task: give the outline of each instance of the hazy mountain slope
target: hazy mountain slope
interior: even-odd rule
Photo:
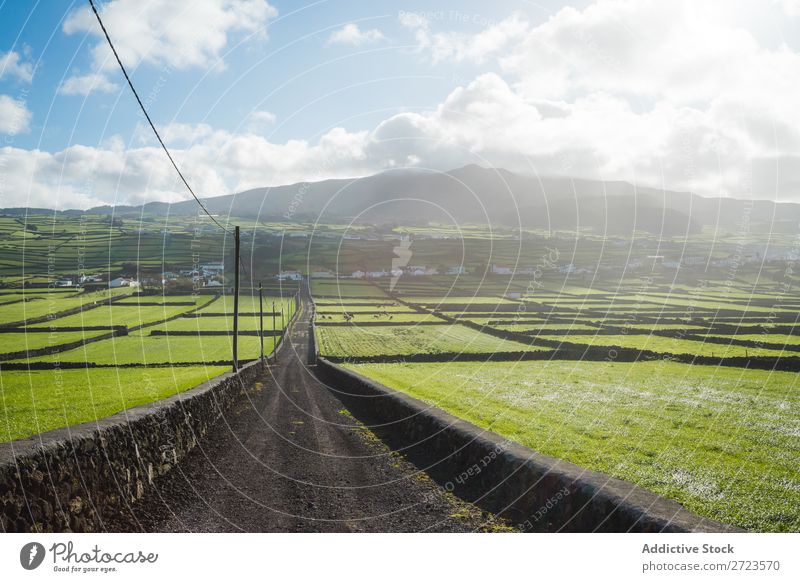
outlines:
[[[517,226],[565,229],[591,228],[597,231],[624,234],[635,229],[670,235],[698,232],[704,226],[718,226],[725,230],[768,231],[778,224],[783,231],[794,229],[800,221],[800,205],[701,197],[690,193],[636,187],[629,183],[526,176],[499,169],[487,169],[472,165],[444,173],[415,170],[389,171],[359,179],[344,179],[261,188],[203,200],[210,211],[221,216],[256,218],[264,220],[289,219],[328,222],[355,220],[372,223],[489,223],[499,226]],[[174,216],[195,215],[198,210],[196,203],[190,200],[175,204],[151,203],[141,207],[98,207],[89,211],[125,215],[142,213]]]

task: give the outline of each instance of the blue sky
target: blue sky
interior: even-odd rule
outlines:
[[[290,2],[277,0],[269,3],[279,11],[266,25],[267,38],[248,39],[249,31],[233,33],[224,53],[225,70],[212,72],[202,67],[171,69],[145,64],[130,71],[141,95],[148,95],[157,85],[160,95],[148,106],[156,122],[206,123],[233,131],[246,123],[253,110],[273,111],[278,120],[269,135],[273,140],[311,139],[341,123],[351,130],[369,129],[392,112],[437,106],[464,79],[476,76],[480,69],[471,63],[430,65],[413,54],[414,36],[397,22],[401,11],[426,13],[460,30],[478,32],[490,22],[501,20],[513,12],[523,10],[533,19],[544,20],[557,3],[541,3],[538,7],[518,2],[489,3],[473,0],[437,1],[435,10],[425,1],[389,2],[354,2],[350,1]],[[87,4],[83,1],[41,0],[37,2],[4,2],[0,10],[0,29],[3,42],[0,50],[27,53],[36,70],[27,100],[29,109],[34,113],[30,131],[14,140],[19,147],[58,150],[73,142],[95,144],[112,134],[129,135],[141,118],[128,92],[94,92],[88,96],[58,94],[59,85],[71,75],[91,70],[90,48],[98,39],[83,33],[67,34],[61,29],[67,16]],[[387,40],[359,47],[327,44],[332,32],[349,23],[357,23],[361,29],[380,29]],[[0,79],[0,92],[11,95],[25,87],[17,79]],[[109,76],[121,86],[121,76],[115,72]]]
[[[368,174],[399,166],[444,170],[469,163],[500,166],[523,172],[626,181],[711,195],[800,200],[800,114],[794,102],[800,90],[799,0],[603,0],[574,2],[453,0],[388,2],[347,1],[211,0],[177,3],[166,0],[100,0],[101,12],[139,91],[179,162],[202,195],[212,196],[258,186]],[[187,198],[147,130],[85,2],[6,2],[0,6],[0,207],[38,205],[64,208]]]

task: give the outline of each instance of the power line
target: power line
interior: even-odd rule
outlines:
[[[93,0],[89,0],[90,5],[110,47],[123,74],[133,94],[152,130],[177,173],[192,196],[209,218],[226,233],[230,234],[228,230],[211,214],[195,193],[178,167],[172,156],[157,130],[137,92],[111,40]]]

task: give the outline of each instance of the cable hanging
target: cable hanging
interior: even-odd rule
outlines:
[[[134,96],[157,139],[180,178],[194,199],[202,209],[207,216],[220,228],[226,233],[230,235],[230,231],[221,224],[208,210],[195,193],[177,165],[151,119],[132,82],[104,25],[93,0],[89,0],[90,5],[121,70]]]

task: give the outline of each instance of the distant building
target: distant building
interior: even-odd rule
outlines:
[[[351,278],[356,279],[361,279],[365,278],[366,274],[367,273],[361,270],[356,270],[358,271],[354,271],[351,275]]]
[[[492,274],[499,275],[513,275],[513,268],[505,266],[493,264],[491,270]]]
[[[294,270],[288,271],[283,271],[277,275],[277,279],[283,281],[290,280],[295,281],[299,281],[303,279],[302,273],[298,271]]]
[[[462,275],[466,274],[466,269],[463,265],[459,265],[459,266],[452,267],[448,267],[446,271],[447,275]]]
[[[129,278],[122,277],[118,277],[109,281],[109,288],[134,287],[140,286],[139,282]]]
[[[312,272],[311,277],[314,278],[334,278],[335,274],[332,272],[328,270],[320,270]]]
[[[201,265],[200,268],[201,271],[208,275],[218,275],[224,273],[224,265],[221,261],[217,263],[212,263]]]

